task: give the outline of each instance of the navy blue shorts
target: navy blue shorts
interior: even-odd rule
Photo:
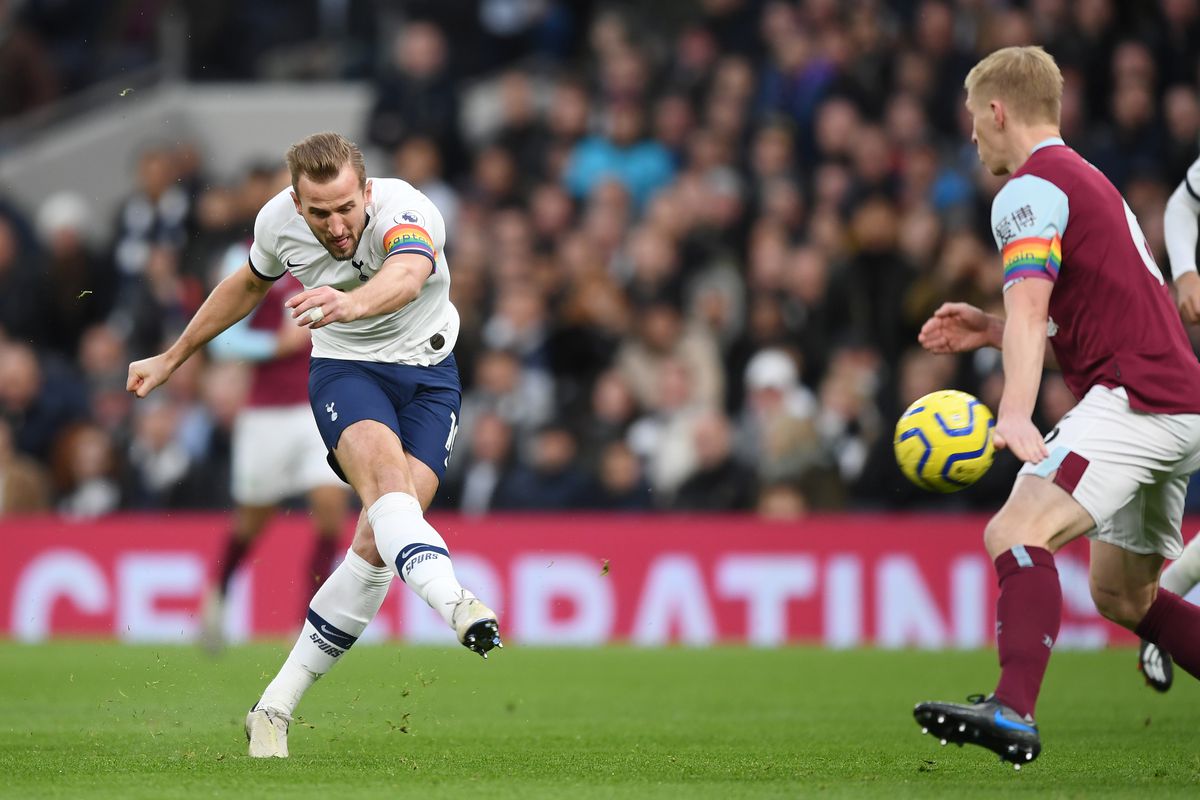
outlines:
[[[396,433],[406,451],[431,468],[440,481],[444,475],[457,431],[461,402],[461,386],[455,357],[451,354],[434,367],[312,357],[309,370],[309,397],[316,422],[325,445],[330,451],[328,462],[341,479],[346,480],[332,453],[345,429],[353,423],[364,420],[379,421]]]

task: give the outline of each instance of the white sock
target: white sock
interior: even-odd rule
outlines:
[[[405,493],[393,492],[382,495],[367,511],[378,551],[385,562],[394,566],[397,575],[415,592],[443,617],[447,625],[452,625],[451,616],[454,604],[465,596],[473,596],[463,588],[456,578],[444,539],[424,518],[420,505],[416,498]]]
[[[1160,578],[1160,585],[1165,589],[1181,597],[1186,596],[1200,581],[1200,533],[1187,544],[1179,558],[1170,565],[1163,573]]]
[[[302,631],[294,647],[277,675],[264,692],[257,706],[273,708],[291,715],[302,696],[317,679],[330,670],[343,654],[351,647],[380,609],[394,576],[389,567],[375,567],[351,551],[347,551],[345,559],[329,576],[312,598]]]

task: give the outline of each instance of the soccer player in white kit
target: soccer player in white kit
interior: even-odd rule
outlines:
[[[1200,277],[1197,273],[1196,254],[1200,213],[1200,158],[1189,167],[1185,176],[1168,200],[1164,213],[1164,232],[1178,308],[1184,322],[1192,324],[1200,323]],[[1160,575],[1160,586],[1176,594],[1185,597],[1200,581],[1200,535],[1193,537],[1179,557]],[[1170,655],[1155,644],[1143,640],[1139,652],[1139,667],[1148,685],[1161,692],[1169,690],[1173,681],[1173,667]]]
[[[330,466],[356,490],[364,509],[344,561],[314,595],[300,636],[282,668],[247,715],[246,729],[251,757],[288,757],[287,733],[292,714],[304,692],[352,646],[382,605],[394,573],[441,615],[464,646],[482,655],[501,645],[496,615],[457,582],[444,539],[423,519],[451,455],[462,391],[452,351],[459,329],[458,314],[449,300],[449,270],[443,251],[446,234],[440,213],[424,195],[400,179],[367,179],[361,150],[339,134],[321,132],[290,146],[286,156],[293,184],[267,203],[257,217],[249,261],[215,288],[174,344],[161,354],[130,364],[127,389],[144,398],[196,350],[249,313],[286,270],[306,287],[286,303],[294,320],[311,329],[313,345],[308,392],[317,424],[328,449]]]

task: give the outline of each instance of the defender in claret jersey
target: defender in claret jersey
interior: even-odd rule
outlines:
[[[1001,347],[1005,381],[995,432],[996,447],[1009,447],[1024,463],[1008,501],[985,527],[984,542],[1000,581],[996,627],[1001,675],[993,694],[969,698],[969,703],[920,703],[913,712],[919,724],[943,741],[984,745],[1017,766],[1037,758],[1041,744],[1033,711],[1060,623],[1061,592],[1053,554],[1066,543],[1086,533],[1091,539],[1090,585],[1099,613],[1169,651],[1183,670],[1200,677],[1200,610],[1157,585],[1162,563],[1183,551],[1180,525],[1188,476],[1200,466],[1200,370],[1166,286],[1133,213],[1111,182],[1064,143],[1058,132],[1063,77],[1053,59],[1039,47],[1010,47],[991,54],[973,68],[966,79],[967,102],[980,159],[993,174],[1013,176],[993,201],[992,226],[1004,267],[1004,320],[962,303],[946,303],[924,324],[919,341],[934,353],[958,353],[986,346]],[[1077,404],[1044,439],[1032,422],[1047,338]]]

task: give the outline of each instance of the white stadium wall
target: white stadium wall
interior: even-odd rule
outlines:
[[[67,189],[84,195],[104,228],[115,213],[119,201],[132,190],[137,153],[148,144],[192,141],[201,149],[205,175],[218,182],[234,177],[251,162],[273,159],[281,160],[286,145],[312,132],[332,129],[358,140],[363,132],[373,95],[370,85],[353,83],[277,84],[179,84],[134,91],[112,103],[51,126],[28,143],[0,153],[0,195],[12,200],[25,212],[32,214],[44,198]],[[374,153],[367,152],[368,164],[386,168]]]

